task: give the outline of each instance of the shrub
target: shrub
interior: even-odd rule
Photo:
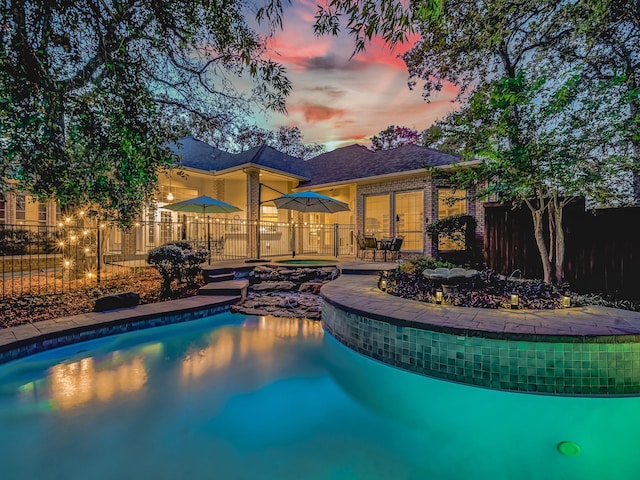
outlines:
[[[158,270],[163,279],[162,290],[163,296],[168,296],[171,292],[171,285],[174,280],[181,282],[186,282],[188,286],[194,286],[197,282],[197,278],[201,271],[201,266],[206,260],[207,256],[207,252],[203,250],[193,251],[191,245],[186,242],[172,242],[156,248],[149,251],[147,261],[151,265]]]
[[[421,274],[427,269],[434,269],[440,267],[452,268],[456,266],[449,262],[442,261],[429,257],[419,257],[403,262],[399,267],[401,272],[410,273]]]
[[[0,229],[0,254],[5,255],[21,255],[26,253],[29,246],[33,240],[33,236],[30,231],[23,229]]]

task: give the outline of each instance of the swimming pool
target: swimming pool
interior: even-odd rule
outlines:
[[[262,479],[604,479],[636,479],[640,466],[636,444],[640,429],[640,398],[569,398],[501,392],[440,381],[398,370],[355,353],[322,332],[319,322],[280,318],[246,316],[226,313],[196,321],[128,333],[64,347],[0,366],[0,474],[7,479]],[[574,441],[582,448],[579,457],[568,457],[557,453],[558,442]]]

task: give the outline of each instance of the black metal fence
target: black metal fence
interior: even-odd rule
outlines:
[[[208,264],[226,260],[296,256],[354,256],[356,249],[353,225],[263,222],[251,222],[243,220],[211,217],[196,219],[186,217],[180,222],[139,222],[127,230],[105,225],[92,225],[87,221],[65,221],[55,226],[31,225],[0,225],[0,298],[68,292],[90,287],[106,280],[157,274],[146,261],[149,250],[169,242],[188,241],[194,248],[208,250]]]

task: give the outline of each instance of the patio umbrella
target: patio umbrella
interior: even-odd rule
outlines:
[[[350,210],[348,205],[343,202],[324,195],[309,191],[286,194],[273,200],[277,208],[288,209],[303,212],[333,213]]]
[[[166,205],[163,208],[178,212],[191,213],[200,213],[204,216],[211,213],[231,213],[241,211],[241,209],[223,201],[203,195],[198,197]],[[207,220],[207,233],[209,257],[209,265],[211,262],[211,250],[210,225]]]
[[[273,200],[277,208],[288,209],[303,212],[335,213],[341,211],[346,211],[350,210],[348,205],[343,202],[324,195],[309,191],[287,194]],[[295,257],[296,237],[296,229],[295,224],[292,227],[291,242],[292,256]]]
[[[198,197],[166,205],[162,207],[176,212],[195,213],[200,213],[204,215],[212,213],[231,213],[241,211],[241,209],[220,200],[203,195]]]

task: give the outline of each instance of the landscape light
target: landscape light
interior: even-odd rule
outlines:
[[[435,303],[438,304],[442,304],[443,300],[443,294],[442,290],[436,290],[435,295]]]
[[[383,271],[380,276],[378,284],[378,288],[383,292],[387,290],[388,283],[387,280],[387,272]]]
[[[519,299],[518,295],[516,294],[511,294],[510,299],[510,303],[511,309],[518,309]]]
[[[570,307],[571,305],[571,301],[570,297],[565,295],[565,296],[562,297],[562,306],[566,308]]]

